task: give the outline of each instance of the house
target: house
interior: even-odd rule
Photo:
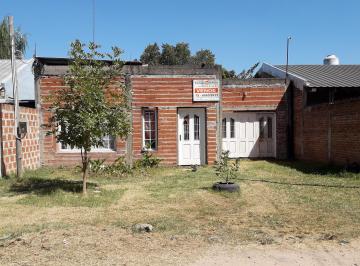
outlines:
[[[16,63],[19,101],[20,105],[20,121],[26,128],[26,134],[24,134],[22,141],[22,164],[24,169],[34,169],[40,167],[40,144],[39,139],[40,129],[38,112],[35,106],[35,94],[34,75],[32,71],[34,59],[26,60],[22,60],[18,59]],[[10,60],[0,60],[0,163],[0,176],[4,176],[16,170],[15,126],[13,98],[12,71]]]
[[[92,150],[91,158],[105,158],[112,160],[123,154],[131,162],[141,157],[142,151],[148,148],[167,165],[188,165],[211,164],[220,156],[222,149],[229,150],[231,157],[264,157],[287,159],[288,136],[287,127],[288,102],[286,94],[286,87],[283,79],[271,78],[241,81],[235,80],[222,80],[220,66],[209,67],[183,66],[148,66],[137,63],[126,63],[123,69],[125,85],[129,87],[131,94],[131,114],[132,132],[125,141],[113,136],[105,136],[104,141],[104,147]],[[67,72],[69,60],[65,58],[50,58],[38,57],[35,62],[36,86],[38,108],[41,124],[46,123],[51,115],[48,109],[52,102],[46,97],[65,85],[63,77]],[[79,151],[56,142],[55,137],[46,135],[46,129],[43,129],[40,138],[40,154],[42,165],[73,165],[80,161]]]
[[[17,59],[16,62],[17,75],[19,100],[25,103],[28,102],[33,104],[35,99],[34,79],[34,75],[32,69],[34,59],[30,59],[26,60]],[[0,103],[6,103],[13,102],[13,93],[12,76],[11,59],[0,59]]]
[[[288,72],[286,75],[286,66],[280,65],[263,64],[256,76],[263,77],[280,78],[289,80],[288,93],[291,99],[289,107],[289,135],[292,140],[289,144],[289,155],[301,160],[314,161],[345,165],[350,165],[355,163],[360,164],[360,65],[341,65],[335,60],[335,64],[313,65],[292,65],[288,66]],[[325,59],[324,62],[328,63],[329,59],[336,59],[334,56]]]

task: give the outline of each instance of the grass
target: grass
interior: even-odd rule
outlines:
[[[83,225],[120,227],[130,230],[135,223],[151,223],[157,232],[165,236],[176,235],[206,239],[216,236],[227,242],[259,242],[263,244],[269,244],[291,236],[320,238],[325,235],[334,235],[338,238],[352,239],[360,236],[360,174],[347,173],[338,168],[297,162],[259,161],[243,160],[241,164],[241,169],[236,179],[242,189],[238,194],[211,191],[211,185],[218,180],[211,167],[202,167],[196,172],[183,168],[164,168],[150,169],[147,173],[137,172],[130,176],[122,177],[104,178],[100,176],[94,176],[90,179],[89,196],[83,197],[80,193],[81,189],[80,174],[72,169],[57,169],[45,168],[35,171],[27,172],[22,180],[17,181],[12,178],[0,181],[0,235],[33,231],[43,228],[79,227]]]

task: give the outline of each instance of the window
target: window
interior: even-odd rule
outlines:
[[[103,146],[101,147],[92,146],[91,151],[115,151],[116,149],[116,138],[113,136],[107,136],[109,135],[105,136],[102,139]],[[76,148],[72,149],[71,148],[70,146],[63,143],[61,143],[61,150],[66,151],[71,151],[78,152],[81,150]]]
[[[268,137],[270,140],[272,137],[272,118],[270,117],[268,117],[267,120]]]
[[[232,117],[230,120],[230,138],[235,138],[235,121]]]
[[[265,136],[265,121],[263,117],[261,117],[259,121],[259,136],[260,138],[264,138]]]
[[[199,116],[195,115],[194,116],[194,140],[199,140],[200,126]]]
[[[189,140],[189,115],[186,115],[184,118],[183,123],[184,139],[185,140]]]
[[[146,109],[143,112],[143,146],[145,149],[149,149],[153,150],[157,148],[157,114],[156,110],[152,110]]]
[[[226,119],[225,117],[222,121],[222,137],[225,138],[227,137],[226,123]]]

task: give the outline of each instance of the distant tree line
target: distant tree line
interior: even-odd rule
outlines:
[[[140,61],[145,64],[152,65],[188,65],[209,66],[213,66],[216,64],[215,59],[215,55],[211,50],[207,49],[202,49],[198,51],[193,55],[191,55],[189,44],[184,42],[180,42],[174,45],[166,43],[162,44],[161,49],[156,42],[148,45],[144,50],[140,58]],[[243,70],[241,73],[237,74],[235,70],[228,70],[222,67],[222,77],[225,79],[247,79],[253,77],[253,73],[259,64],[257,63],[247,70]]]

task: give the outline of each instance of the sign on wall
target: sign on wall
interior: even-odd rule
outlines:
[[[210,79],[212,80],[193,80],[193,101],[219,101],[220,98],[219,93],[219,80],[215,79]]]

